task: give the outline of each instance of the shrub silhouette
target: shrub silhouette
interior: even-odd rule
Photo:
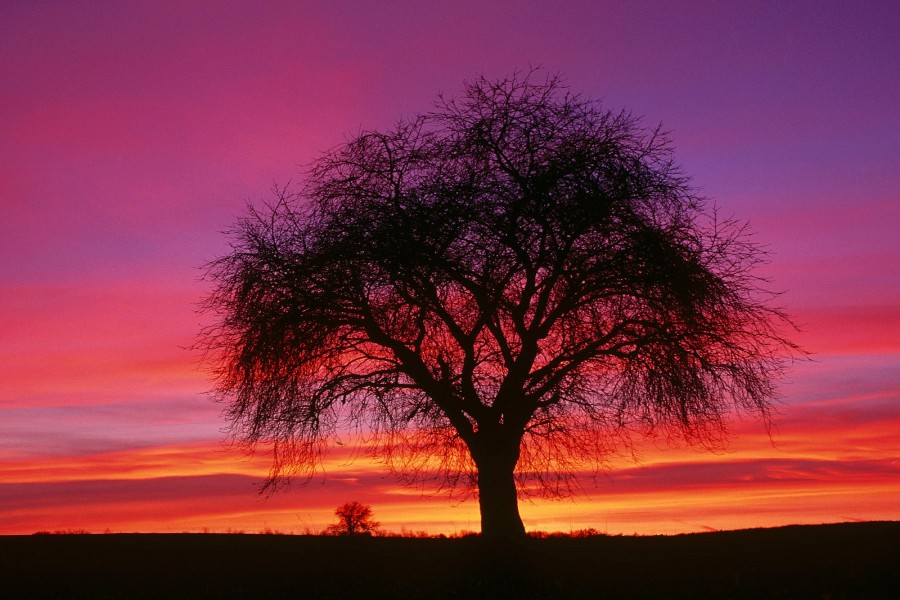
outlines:
[[[338,506],[334,513],[338,518],[338,523],[330,525],[326,530],[326,535],[345,536],[370,536],[378,530],[380,523],[374,520],[371,507],[356,501],[352,501]]]

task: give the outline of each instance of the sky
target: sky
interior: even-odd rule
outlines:
[[[748,222],[772,260],[761,271],[801,330],[791,335],[811,356],[791,367],[782,382],[776,424],[771,434],[752,416],[733,419],[728,449],[714,453],[649,441],[639,447],[638,461],[615,457],[600,473],[585,472],[578,495],[563,500],[522,500],[522,517],[529,530],[654,534],[843,521],[900,519],[900,129],[900,7],[894,2],[561,2],[463,0],[454,2],[3,2],[0,6],[0,517],[0,535],[62,530],[142,532],[217,531],[317,532],[333,520],[334,507],[351,499],[370,504],[386,530],[453,534],[479,529],[477,503],[424,488],[405,488],[373,462],[337,446],[314,481],[265,498],[256,493],[269,468],[269,456],[228,445],[220,408],[205,394],[212,384],[191,347],[204,321],[196,305],[210,289],[200,267],[229,249],[224,232],[250,203],[271,199],[271,187],[302,180],[303,165],[362,130],[390,128],[398,118],[428,111],[439,93],[452,96],[479,74],[495,79],[536,66],[564,76],[570,88],[671,131],[677,162],[722,214]]]

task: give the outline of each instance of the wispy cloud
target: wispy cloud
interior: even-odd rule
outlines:
[[[392,12],[370,5],[339,13],[328,3],[229,4],[214,13],[191,2],[161,10],[152,2],[103,7],[6,3],[1,5],[0,188],[0,529],[8,534],[62,528],[158,531],[209,528],[316,527],[330,520],[332,506],[351,498],[371,502],[387,525],[446,531],[478,528],[477,505],[399,487],[379,466],[338,447],[329,457],[325,477],[263,501],[253,487],[268,473],[265,451],[252,458],[225,446],[219,408],[203,395],[211,384],[190,346],[202,324],[194,309],[206,289],[198,267],[227,250],[226,230],[247,201],[266,199],[270,185],[300,179],[303,165],[360,129],[389,127],[399,116],[429,110],[436,93],[455,94],[463,80],[483,72],[493,78],[534,63],[564,73],[574,89],[672,129],[677,161],[726,216],[750,220],[758,241],[772,250],[772,263],[760,269],[802,329],[795,338],[814,358],[789,369],[772,437],[753,417],[731,422],[732,442],[716,455],[651,440],[639,446],[640,465],[615,459],[596,482],[584,473],[584,494],[573,501],[522,503],[528,527],[561,530],[591,526],[615,532],[666,532],[858,518],[896,518],[900,417],[900,236],[898,122],[900,54],[884,51],[894,42],[897,14],[890,2],[859,7],[828,1],[817,12],[787,3],[695,6],[662,3],[648,9],[588,2],[556,5],[465,1],[439,5],[406,1]]]

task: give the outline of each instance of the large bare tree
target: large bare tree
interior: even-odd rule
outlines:
[[[601,460],[633,434],[662,433],[701,443],[718,442],[733,409],[755,412],[767,422],[778,374],[796,347],[780,333],[789,323],[753,272],[765,255],[734,222],[720,220],[673,163],[669,139],[626,112],[614,112],[568,91],[558,78],[531,73],[498,81],[476,79],[457,97],[439,99],[434,110],[383,132],[364,132],[315,161],[298,190],[280,189],[270,205],[249,209],[231,234],[231,251],[208,266],[214,288],[204,306],[215,322],[200,338],[215,369],[218,393],[236,437],[251,444],[272,444],[275,462],[268,484],[315,470],[331,440],[352,430],[405,481],[434,476],[450,488],[477,490],[483,536],[523,536],[518,494],[564,491],[575,469]]]

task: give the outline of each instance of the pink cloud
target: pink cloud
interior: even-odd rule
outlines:
[[[268,469],[265,455],[249,462],[219,450],[221,418],[202,392],[210,386],[189,347],[200,325],[193,309],[204,290],[196,267],[226,250],[225,230],[247,200],[266,199],[271,184],[297,178],[302,164],[361,128],[388,128],[398,116],[429,109],[438,90],[451,94],[480,71],[493,78],[534,63],[567,73],[573,88],[672,128],[677,159],[727,214],[750,219],[774,261],[762,270],[804,330],[795,337],[819,362],[794,364],[784,388],[784,405],[772,441],[756,419],[732,423],[735,439],[723,455],[645,445],[643,467],[615,462],[608,485],[602,481],[577,503],[522,505],[529,527],[565,529],[608,522],[613,531],[676,531],[842,518],[895,518],[898,413],[898,222],[897,83],[900,55],[883,52],[893,42],[894,7],[827,4],[815,13],[788,5],[618,7],[589,2],[555,5],[472,2],[441,5],[407,1],[388,12],[373,5],[337,12],[327,3],[230,4],[224,7],[132,3],[109,7],[8,3],[0,9],[0,36],[12,59],[0,61],[1,197],[4,218],[0,222],[0,462],[3,527],[22,533],[44,528],[151,530],[237,526],[253,531],[269,525],[325,524],[334,505],[352,497],[378,504],[388,524],[448,531],[477,527],[477,507],[400,488],[370,463],[342,467],[343,452],[335,452],[326,479],[262,503],[251,489]]]
[[[855,358],[871,357],[874,365],[886,361],[895,361],[900,347],[900,341],[894,333],[900,326],[900,305],[855,303],[849,298],[847,304],[835,306],[813,306],[791,310],[790,318],[799,328],[783,327],[781,333],[799,345],[802,350],[808,353],[813,362],[851,360]],[[806,372],[804,361],[798,360],[791,368],[791,373]]]
[[[185,349],[193,343],[199,320],[195,313],[198,290],[188,284],[146,280],[138,281],[31,285],[0,288],[0,326],[5,332],[0,347],[0,391],[8,405],[61,404],[60,397],[94,394],[98,401],[120,393],[127,396],[142,392],[195,394],[207,388],[204,375],[197,370],[197,354]]]
[[[473,500],[458,505],[441,495],[435,496],[397,487],[378,473],[347,470],[322,484],[316,481],[266,499],[254,494],[258,479],[248,475],[220,474],[134,479],[77,480],[0,484],[0,509],[6,516],[2,533],[26,533],[41,529],[75,529],[127,531],[158,531],[191,529],[218,524],[256,532],[266,524],[290,531],[321,528],[330,521],[333,507],[349,498],[371,503],[387,527],[452,532],[477,527],[477,506]],[[891,518],[900,463],[894,461],[824,461],[785,459],[734,462],[664,464],[613,471],[596,484],[585,483],[589,498],[580,500],[569,512],[575,514],[572,528],[597,527],[614,522],[617,531],[638,515],[644,519],[643,532],[701,530],[697,523],[715,523],[718,528],[809,522],[813,519],[833,520],[840,514],[869,519]],[[523,516],[531,529],[559,522],[547,514],[561,509],[561,503],[522,504]],[[778,512],[773,501],[789,508]],[[858,505],[859,497],[867,497],[866,505]]]

